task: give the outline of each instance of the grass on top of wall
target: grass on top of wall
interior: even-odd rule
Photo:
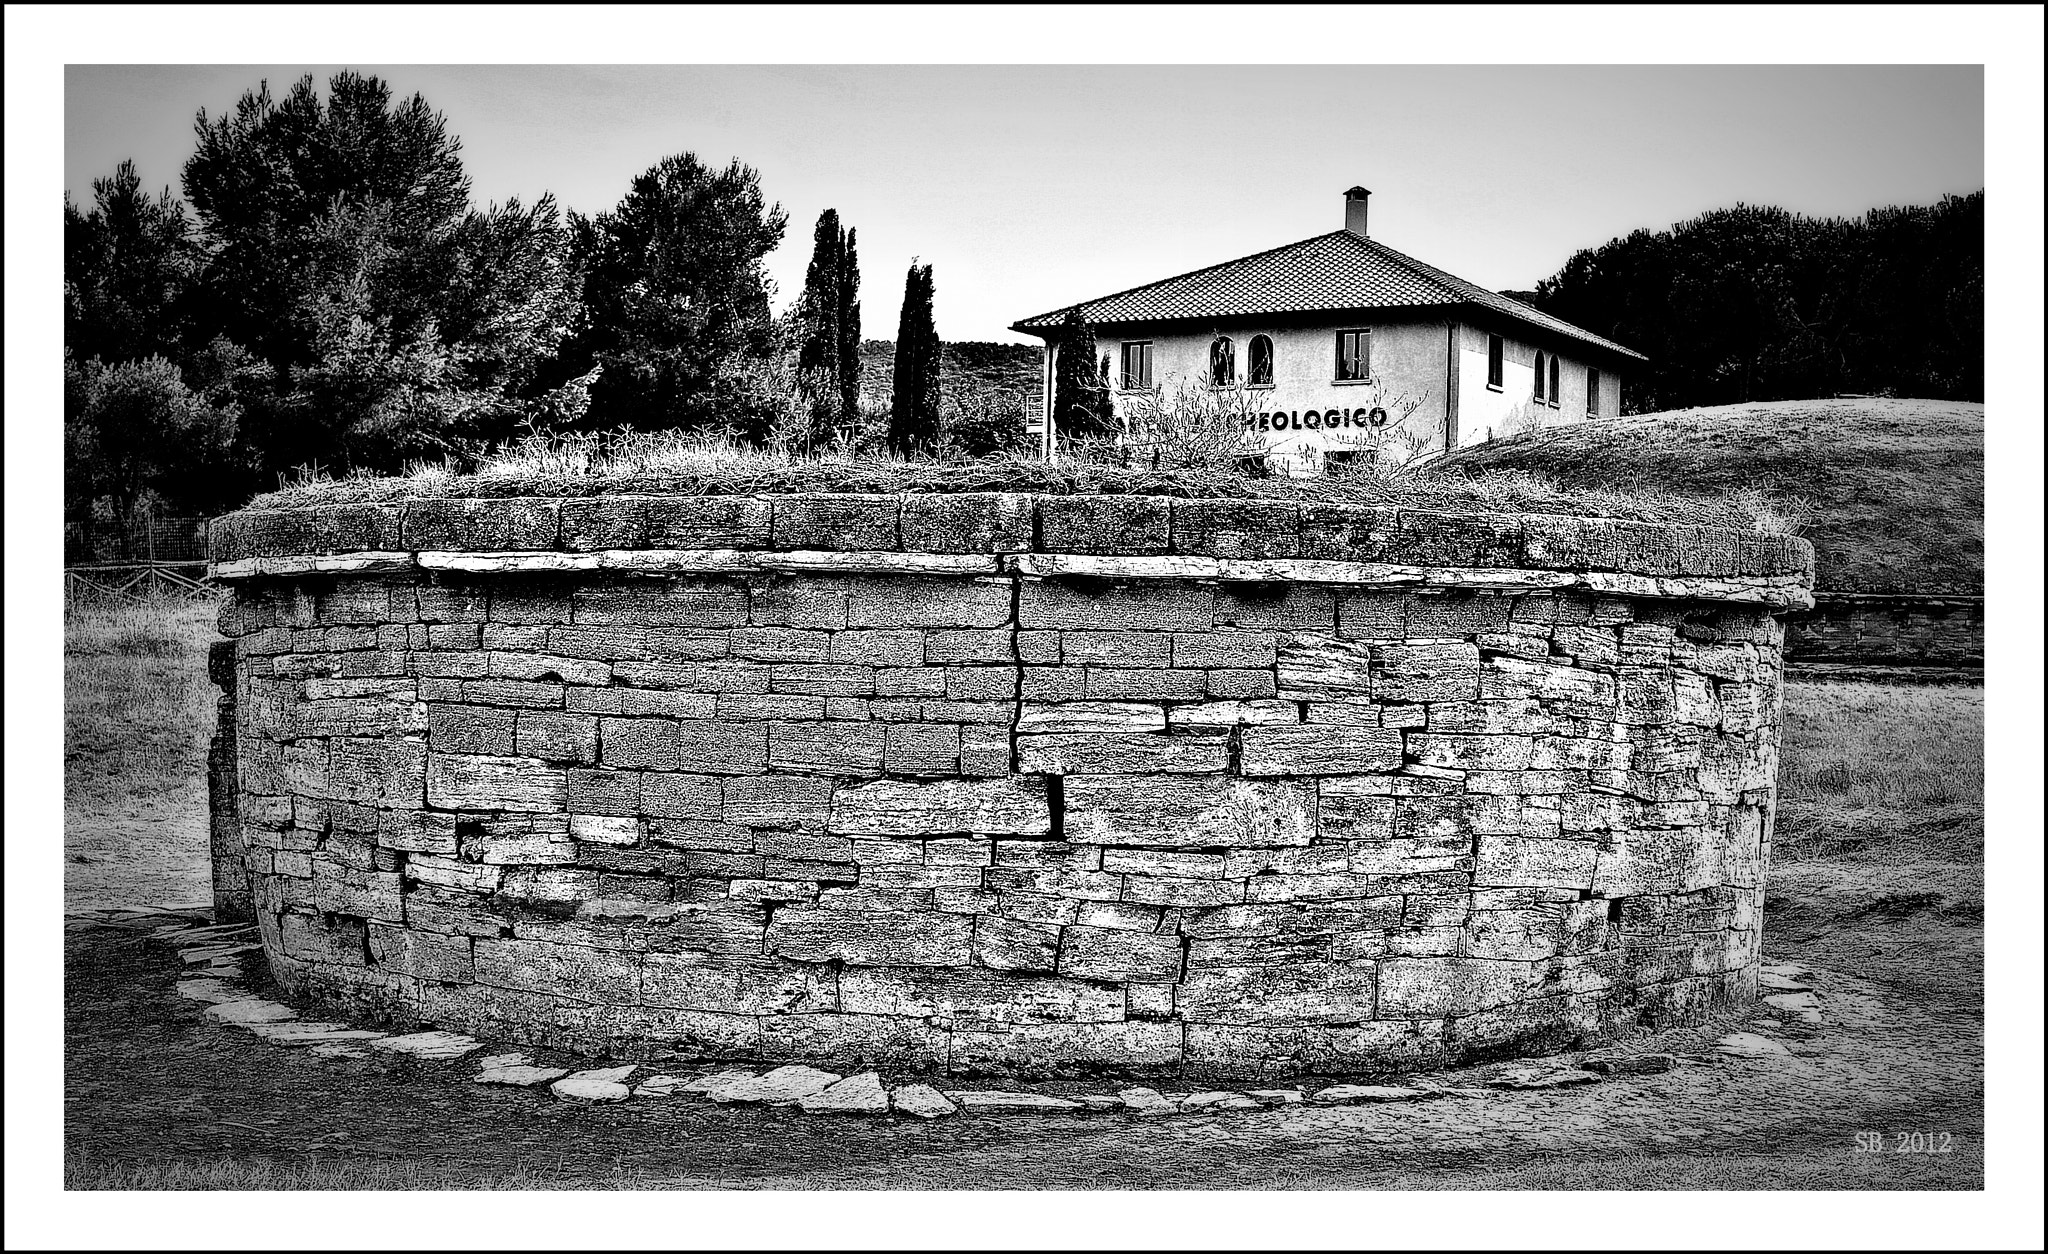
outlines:
[[[1099,453],[1063,458],[1059,465],[1018,453],[949,461],[879,455],[806,455],[738,443],[710,434],[675,432],[622,432],[588,436],[530,437],[466,463],[417,463],[407,474],[387,477],[305,474],[249,502],[259,509],[452,498],[571,497],[611,494],[741,495],[807,493],[957,493],[995,491],[1055,494],[1157,495],[1190,498],[1257,498],[1484,512],[1566,514],[1792,533],[1800,526],[1798,506],[1741,485],[1696,495],[1650,487],[1560,486],[1542,474],[1513,469],[1476,475],[1424,466],[1394,469],[1366,466],[1330,477],[1307,479],[1249,474],[1214,459],[1170,468],[1131,467]]]

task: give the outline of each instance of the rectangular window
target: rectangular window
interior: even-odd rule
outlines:
[[[1487,387],[1494,390],[1502,390],[1504,381],[1504,341],[1500,335],[1490,335],[1488,341]]]
[[[1144,390],[1152,387],[1152,342],[1123,342],[1122,349],[1121,387],[1126,390]]]
[[[1336,338],[1336,370],[1335,377],[1337,381],[1363,381],[1370,377],[1370,331],[1365,329],[1338,331]]]
[[[1587,375],[1587,385],[1586,412],[1588,416],[1598,416],[1599,412],[1600,372],[1596,369],[1589,369]]]

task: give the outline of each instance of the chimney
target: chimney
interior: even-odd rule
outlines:
[[[1368,203],[1370,191],[1360,186],[1353,186],[1345,192],[1345,215],[1344,226],[1346,230],[1363,237],[1367,237]]]

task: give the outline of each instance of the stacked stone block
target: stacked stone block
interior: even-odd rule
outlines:
[[[1686,1021],[1753,996],[1775,770],[1783,611],[1804,600],[1812,554],[1801,541],[1597,520],[1490,517],[1295,503],[988,495],[438,501],[236,515],[215,525],[216,571],[237,587],[221,625],[233,642],[234,823],[271,971],[290,989],[357,1010],[576,1050],[863,1064],[969,1074],[1381,1072],[1565,1045],[1629,1024]]]

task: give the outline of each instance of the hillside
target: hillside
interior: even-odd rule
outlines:
[[[963,403],[981,399],[997,410],[1016,410],[1025,395],[1035,393],[1040,385],[1042,349],[1035,345],[982,342],[946,342],[941,354],[941,391],[949,408],[957,408]],[[891,340],[868,339],[861,342],[863,404],[887,409],[892,391],[895,343]]]
[[[1473,473],[1510,467],[1543,476],[1563,488],[1637,488],[1705,495],[1756,487],[1785,502],[1803,502],[1804,534],[1816,547],[1819,589],[1836,592],[1913,592],[1970,595],[1983,593],[1983,404],[1968,402],[1872,398],[1755,403],[1668,411],[1552,429],[1468,448],[1436,464]]]

